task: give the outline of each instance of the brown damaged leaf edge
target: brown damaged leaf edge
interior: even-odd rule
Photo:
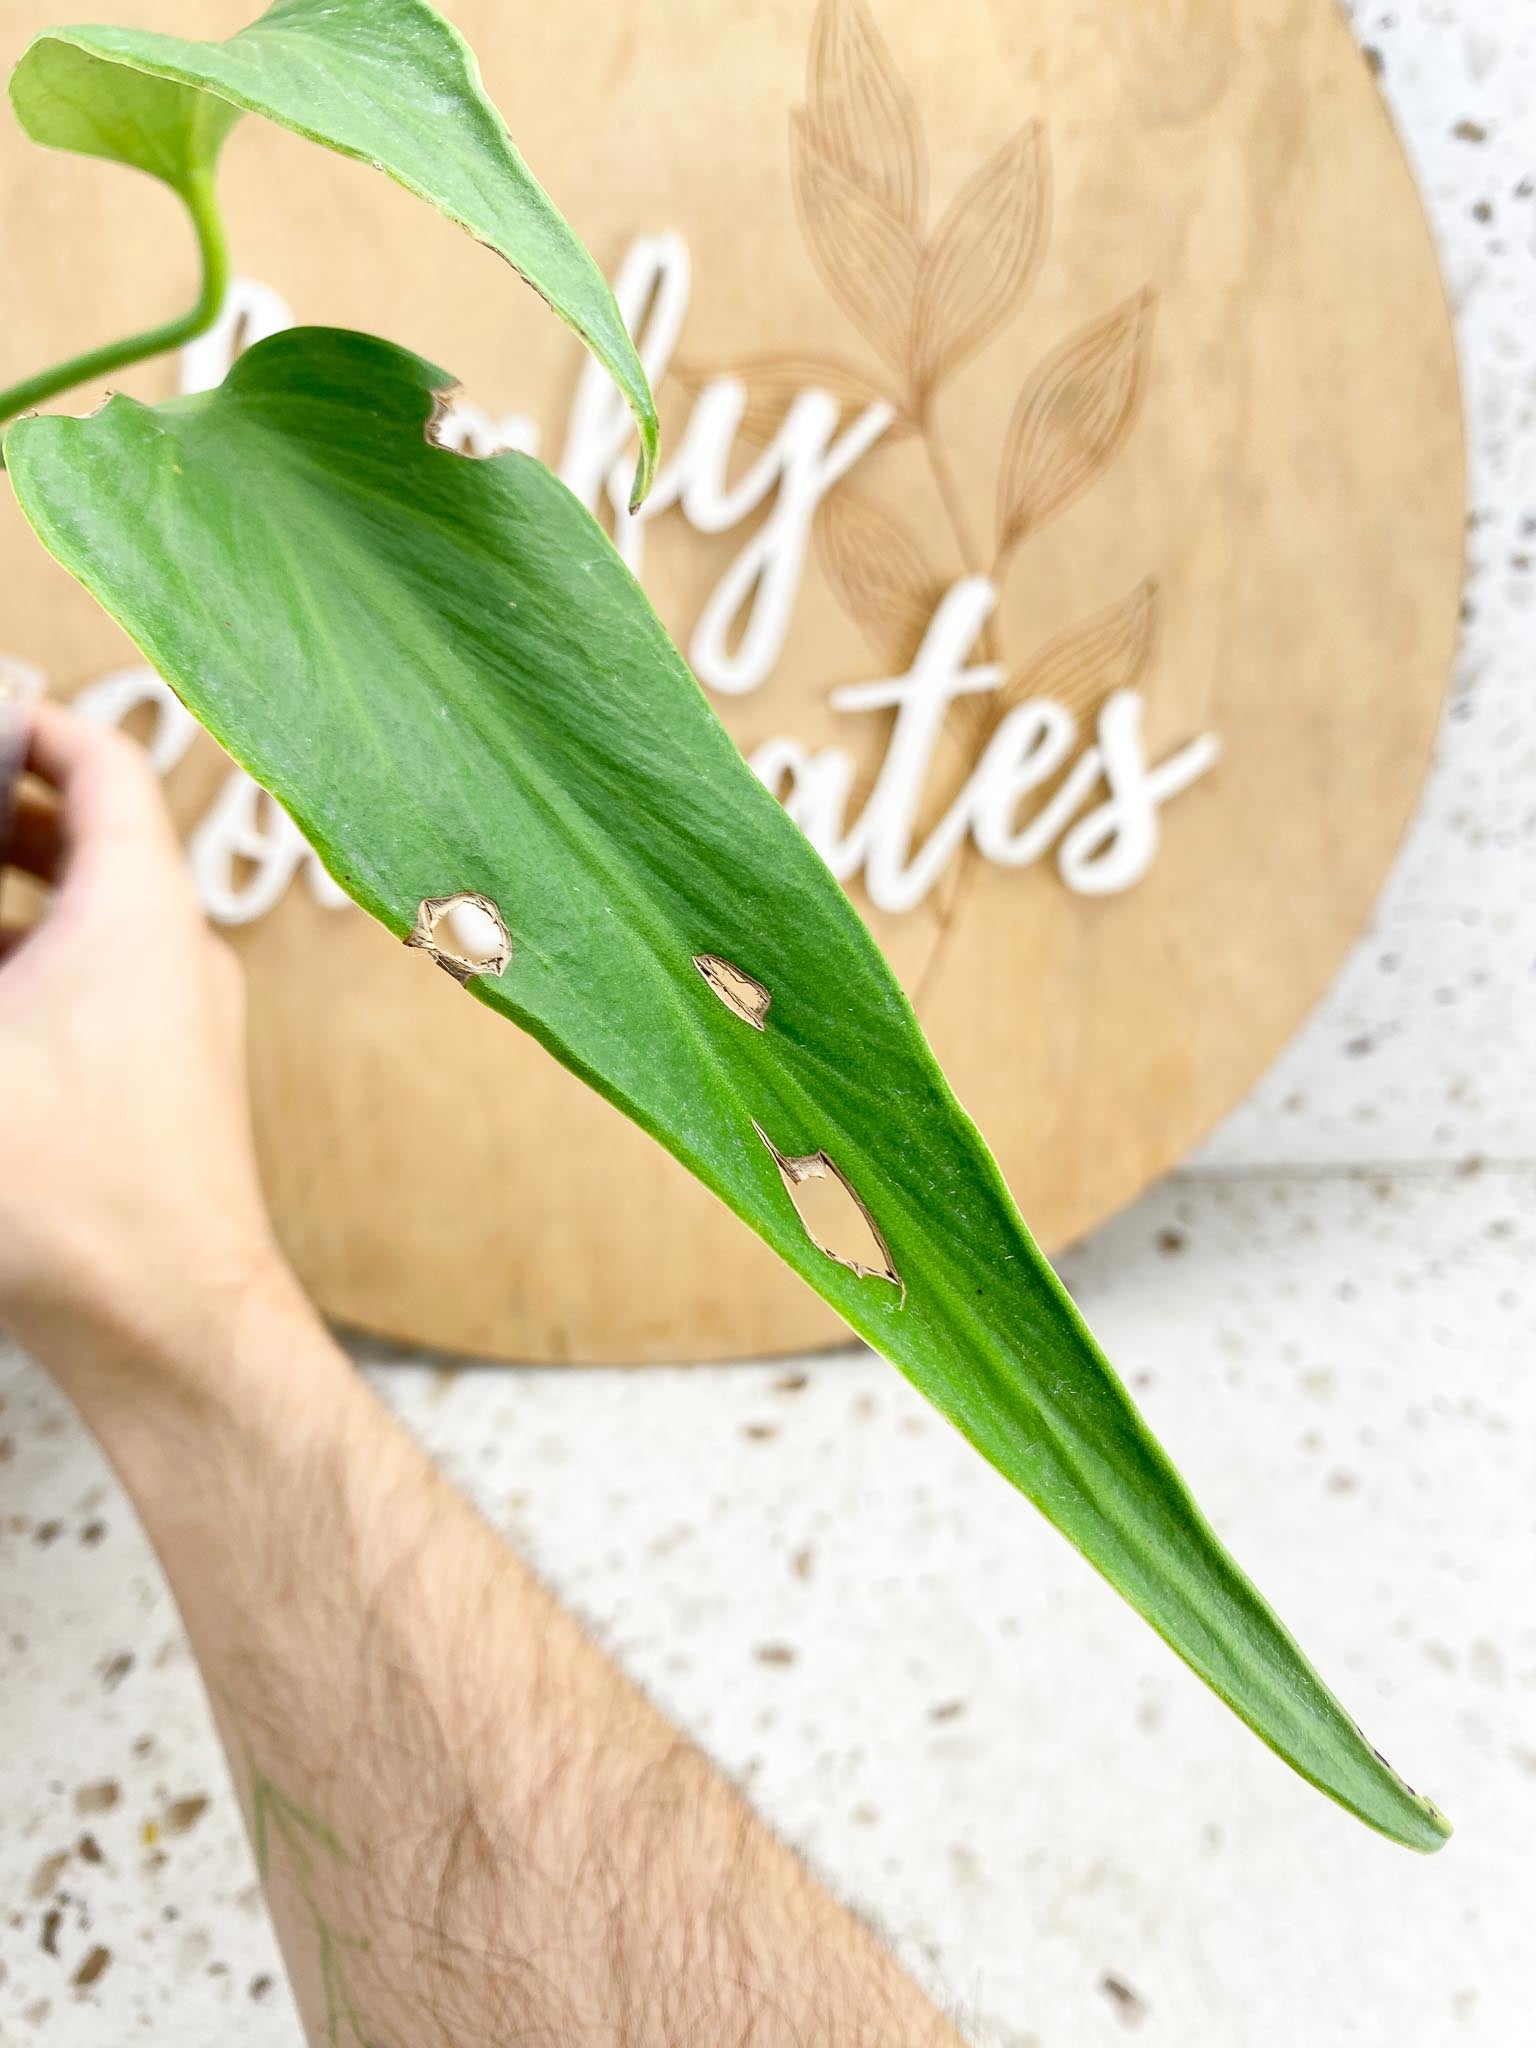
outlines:
[[[692,963],[719,1000],[738,1018],[760,1032],[765,1030],[765,1021],[772,999],[770,991],[760,982],[729,961],[711,953],[693,956]]]
[[[906,1287],[895,1268],[889,1248],[868,1207],[839,1168],[824,1151],[798,1157],[783,1155],[754,1118],[752,1127],[771,1154],[808,1238],[828,1257],[850,1269],[858,1278],[877,1277],[897,1287],[905,1305]]]
[[[454,403],[463,387],[455,382],[434,390],[432,394],[433,407],[424,427],[424,438],[429,446],[442,452],[473,460],[488,460],[505,450],[498,449],[484,451],[444,438],[444,431],[452,422]]]
[[[423,899],[419,906],[416,925],[403,941],[407,947],[422,949],[461,985],[480,975],[500,977],[511,959],[512,945],[510,934],[498,907],[489,897],[473,892],[460,892],[448,896]]]

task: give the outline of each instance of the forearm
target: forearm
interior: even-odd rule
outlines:
[[[153,777],[131,744],[41,707],[33,718],[28,764],[55,793],[31,792],[18,813],[9,856],[55,892],[43,925],[22,940],[0,928],[0,1069],[8,1089],[0,1145],[0,1321],[58,1377],[117,1464],[163,1559],[219,1719],[312,2041],[347,2048],[475,2048],[478,2043],[657,2048],[868,2048],[954,2039],[871,1939],[825,1895],[708,1767],[607,1664],[386,1415],[329,1341],[272,1247],[246,1109],[241,981],[233,957],[208,934]]]
[[[131,1373],[133,1400],[104,1399],[89,1414],[139,1506],[177,1595],[225,1739],[311,2039],[390,2048],[521,2040],[564,2044],[794,2044],[794,2048],[860,2048],[956,2039],[875,1941],[814,1882],[711,1769],[597,1651],[375,1401],[285,1279],[252,1286],[218,1321],[223,1356],[186,1371],[173,1356]]]

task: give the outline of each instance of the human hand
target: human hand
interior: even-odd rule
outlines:
[[[253,1828],[274,1852],[262,1864],[310,2041],[335,2040],[335,2012],[405,2014],[414,2039],[572,2039],[572,2013],[591,2014],[581,2038],[636,2038],[637,2015],[659,2014],[666,2039],[789,2039],[867,2048],[878,2040],[959,2048],[958,2038],[873,1939],[744,1808],[736,1794],[624,1679],[432,1466],[326,1336],[272,1244],[247,1123],[240,977],[231,954],[208,932],[152,775],[132,744],[43,706],[34,714],[29,765],[58,795],[22,799],[9,858],[56,889],[42,922],[26,934],[0,924],[0,1319],[56,1374],[102,1440],[137,1506],[176,1594]]]
[[[236,958],[206,925],[152,771],[133,742],[41,703],[32,714],[28,767],[49,789],[21,793],[4,859],[53,889],[42,919],[30,929],[0,920],[0,1324],[51,1368],[86,1412],[124,1389],[125,1360],[154,1361],[156,1371],[201,1356],[198,1324],[228,1310],[231,1295],[283,1272],[260,1189],[249,1123],[245,1073],[243,984]]]

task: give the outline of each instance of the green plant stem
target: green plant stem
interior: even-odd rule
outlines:
[[[174,320],[59,363],[0,392],[0,424],[33,409],[57,394],[184,345],[208,330],[219,315],[228,285],[229,263],[223,227],[216,204],[212,172],[193,174],[182,193],[196,228],[203,271],[200,298],[189,312]]]

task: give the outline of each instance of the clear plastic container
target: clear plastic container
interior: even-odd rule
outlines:
[[[41,693],[43,679],[38,672],[20,663],[0,657],[0,865],[3,865],[15,793],[22,771],[27,749],[30,706]]]

